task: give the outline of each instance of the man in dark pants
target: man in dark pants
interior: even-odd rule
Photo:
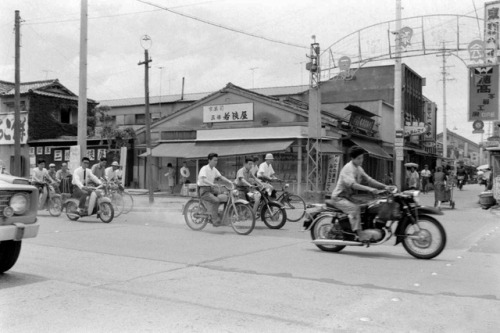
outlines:
[[[81,161],[81,167],[74,170],[72,184],[74,185],[73,194],[76,198],[79,198],[79,213],[81,216],[84,212],[86,199],[90,193],[90,191],[87,187],[89,180],[101,186],[101,181],[94,175],[89,167],[90,162],[89,158],[85,157]]]

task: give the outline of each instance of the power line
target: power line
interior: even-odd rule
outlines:
[[[206,24],[230,31],[238,33],[252,37],[264,40],[275,43],[305,49],[310,48],[307,46],[286,42],[274,39],[259,35],[251,33],[238,29],[222,25],[203,19],[176,11],[172,10],[172,9],[142,0],[136,0],[139,2],[153,6],[172,13],[178,15],[200,22]]]
[[[154,9],[155,10],[129,12],[119,14],[105,15],[88,17],[89,20],[106,18],[115,17],[125,16],[139,14],[157,12],[164,10],[162,9]],[[25,23],[25,25],[38,25],[45,24],[62,23],[80,21],[80,18],[76,18],[74,19],[55,20],[51,21],[41,21],[37,22],[36,19],[28,20],[28,23]],[[217,0],[207,1],[185,5],[176,6],[170,8],[181,8],[210,3],[217,2]]]

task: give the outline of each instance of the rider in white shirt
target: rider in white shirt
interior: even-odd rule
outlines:
[[[258,178],[267,182],[271,182],[272,180],[276,180],[275,174],[274,170],[272,166],[272,163],[274,159],[272,154],[268,153],[265,157],[265,162],[261,163],[258,170],[257,175]],[[271,198],[276,198],[276,190],[272,190]]]
[[[90,193],[90,191],[87,187],[90,181],[92,181],[100,186],[102,184],[100,180],[94,175],[89,167],[90,161],[88,157],[83,157],[81,161],[81,167],[74,170],[72,184],[74,185],[73,192],[74,197],[79,198],[79,213],[82,214],[85,206],[86,199]]]
[[[120,167],[118,163],[119,162],[114,161],[111,165],[111,166],[105,169],[105,177],[106,177],[108,181],[118,181],[118,173],[117,175],[118,170]]]

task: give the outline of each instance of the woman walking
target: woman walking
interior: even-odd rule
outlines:
[[[167,184],[169,188],[171,194],[173,194],[174,184],[174,171],[171,163],[168,163],[167,166],[167,173],[165,173],[165,177],[167,177]]]
[[[434,175],[435,199],[435,204],[434,206],[439,208],[440,210],[441,202],[447,200],[445,193],[447,177],[445,173],[443,172],[442,167],[437,167],[437,171]]]

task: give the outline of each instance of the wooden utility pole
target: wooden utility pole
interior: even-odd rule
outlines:
[[[23,176],[23,170],[21,170],[21,153],[20,130],[20,64],[20,15],[18,9],[15,12],[15,94],[14,105],[15,107],[14,124],[14,174],[18,176]]]
[[[150,204],[154,202],[153,186],[152,173],[151,139],[150,130],[150,124],[151,122],[149,106],[149,63],[153,61],[149,58],[148,49],[145,48],[145,57],[143,62],[139,62],[138,66],[139,65],[145,65],[145,119],[146,141],[146,147],[147,151],[146,162],[147,183],[149,195],[149,202]]]
[[[80,147],[80,159],[87,155],[87,82],[87,26],[88,14],[87,16],[88,5],[87,0],[81,0],[81,20],[80,43],[80,55],[79,78],[79,88],[78,111],[78,144]]]

